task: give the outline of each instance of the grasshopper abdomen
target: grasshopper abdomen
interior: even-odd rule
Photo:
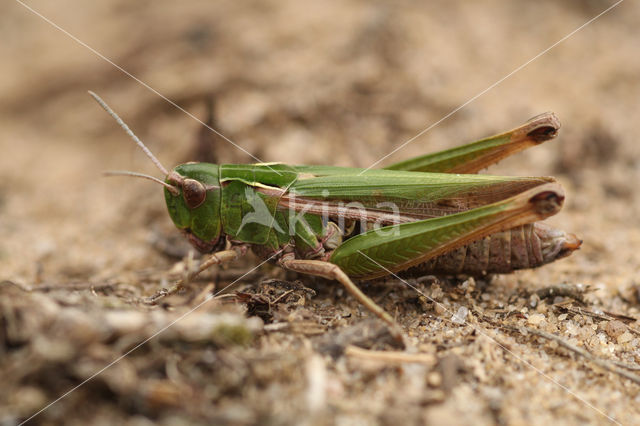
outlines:
[[[581,241],[574,235],[551,227],[541,222],[536,222],[493,234],[449,252],[431,259],[406,271],[403,276],[414,277],[428,275],[455,275],[459,274],[477,276],[495,273],[509,273],[522,269],[535,268],[567,256],[580,247]]]

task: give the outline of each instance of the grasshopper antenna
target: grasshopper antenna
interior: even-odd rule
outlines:
[[[123,176],[136,177],[145,179],[153,181],[160,184],[164,186],[175,196],[179,195],[179,191],[176,187],[169,184],[153,176],[148,175],[136,172],[128,171],[107,171],[102,174],[106,176]]]
[[[159,170],[163,172],[166,177],[169,174],[167,170],[153,154],[144,144],[133,132],[127,125],[98,95],[91,91],[87,91],[105,111],[114,118],[117,122],[151,160],[156,166]]]

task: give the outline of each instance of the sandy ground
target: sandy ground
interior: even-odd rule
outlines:
[[[84,381],[88,381],[31,420],[45,424],[127,423],[316,424],[515,424],[640,423],[640,325],[640,289],[637,271],[640,266],[640,162],[638,104],[640,97],[640,4],[628,0],[507,78],[509,74],[614,3],[609,1],[531,2],[302,2],[292,1],[88,2],[33,0],[29,5],[105,57],[101,58],[13,0],[0,5],[0,130],[0,378],[0,424],[18,424]],[[363,285],[363,289],[397,318],[409,336],[414,353],[398,352],[376,320],[334,283],[292,275],[267,265],[240,280],[228,292],[169,327],[175,320],[256,265],[255,258],[206,275],[184,293],[155,308],[138,302],[179,277],[189,262],[168,252],[185,253],[166,213],[159,188],[144,181],[100,177],[103,170],[122,169],[159,174],[85,91],[91,89],[104,97],[168,167],[189,160],[252,162],[247,152],[262,160],[367,167],[478,94],[478,98],[385,160],[386,164],[506,130],[543,111],[555,111],[564,125],[557,139],[490,168],[494,174],[555,175],[568,192],[564,210],[549,222],[584,238],[583,248],[569,258],[537,270],[474,281],[425,279],[415,284],[438,305],[396,281]],[[204,131],[197,121],[162,98],[154,89],[194,116],[205,120],[209,101],[215,104],[214,127],[242,147],[242,151]],[[548,297],[535,291],[565,283],[573,293]],[[101,369],[134,348],[128,355],[94,377]],[[390,360],[377,351],[396,351]]]

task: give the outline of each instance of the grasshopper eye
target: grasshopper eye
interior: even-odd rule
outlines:
[[[192,179],[184,179],[182,184],[183,194],[184,199],[187,205],[190,209],[194,209],[198,207],[205,201],[206,195],[206,190],[203,184],[196,180]]]

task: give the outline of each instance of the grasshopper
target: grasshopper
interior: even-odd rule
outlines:
[[[243,256],[250,250],[288,270],[338,281],[362,304],[394,329],[398,329],[393,318],[355,285],[352,279],[369,280],[391,275],[420,276],[428,274],[463,274],[474,275],[511,272],[518,269],[537,267],[568,255],[580,247],[581,241],[574,235],[549,227],[539,221],[557,213],[565,200],[563,190],[553,177],[512,177],[480,175],[476,172],[510,155],[554,138],[561,124],[553,113],[542,114],[512,130],[452,149],[415,158],[380,169],[365,169],[329,166],[294,166],[280,163],[232,164],[186,163],[168,171],[115,113],[96,94],[89,93],[124,129],[164,175],[164,180],[133,172],[113,172],[109,174],[144,177],[162,185],[169,215],[175,225],[201,253],[211,253],[187,279],[192,278],[211,266],[231,262]],[[150,298],[151,303],[180,289],[185,281],[180,281],[169,290]]]

